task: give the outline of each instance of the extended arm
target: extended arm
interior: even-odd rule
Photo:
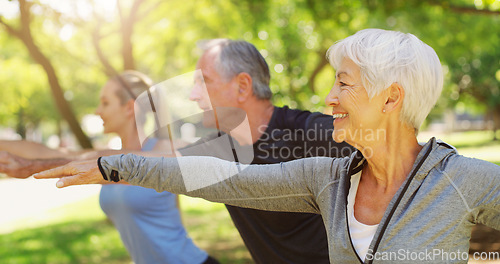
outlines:
[[[0,173],[4,173],[11,177],[20,178],[26,178],[35,173],[57,167],[68,163],[72,161],[78,161],[92,159],[96,159],[101,156],[114,155],[126,153],[133,153],[145,156],[173,156],[170,149],[166,148],[158,148],[154,151],[141,151],[119,150],[89,150],[77,152],[66,152],[59,150],[49,148],[42,144],[34,142],[22,140],[16,141],[0,140]]]
[[[29,159],[38,159],[59,158],[63,158],[74,154],[57,149],[53,149],[46,146],[42,144],[30,141],[24,140],[0,140],[0,151],[6,151],[17,156]]]
[[[38,159],[26,159],[4,151],[0,151],[0,172],[6,174],[11,177],[24,179],[30,176],[34,173],[61,166],[71,161],[68,159],[60,158],[56,158],[44,160]]]
[[[106,177],[113,178],[113,170],[117,171],[119,178],[132,184],[156,189],[158,191],[165,191],[203,198],[211,201],[220,202],[242,207],[247,207],[265,210],[305,212],[318,213],[319,209],[315,201],[315,195],[321,187],[322,179],[331,173],[331,165],[334,161],[329,158],[313,158],[272,165],[253,165],[246,167],[230,162],[210,157],[152,158],[146,158],[129,154],[101,158],[102,169]],[[61,179],[59,187],[77,184],[99,183],[103,181],[94,161],[83,166],[77,167],[63,167],[36,175],[35,178],[49,178],[69,176]]]
[[[60,166],[66,164],[82,154],[75,152],[67,152],[57,149],[53,149],[39,143],[23,140],[17,140],[13,141],[9,140],[0,140],[0,172],[6,174],[11,177],[20,178],[26,178],[34,173]]]

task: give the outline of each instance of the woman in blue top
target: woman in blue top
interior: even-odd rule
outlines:
[[[111,220],[119,231],[121,238],[131,257],[136,264],[180,263],[209,264],[218,262],[196,246],[188,236],[181,222],[180,213],[177,207],[177,196],[168,192],[159,193],[152,189],[123,184],[103,184],[100,195],[100,204],[102,209]],[[166,141],[153,138],[148,139],[141,145],[138,133],[142,133],[141,127],[137,127],[134,106],[137,96],[148,89],[152,84],[151,80],[143,74],[135,71],[127,71],[108,81],[101,91],[100,96],[100,102],[96,112],[104,120],[104,133],[115,133],[120,136],[123,149],[129,151],[142,151],[161,150],[171,146]],[[34,173],[75,160],[86,159],[112,151],[99,151],[85,150],[80,152],[68,153],[58,150],[50,149],[43,145],[27,141],[0,141],[0,170],[12,177],[25,178]],[[54,158],[42,161],[38,158]],[[18,165],[24,169],[15,169]]]
[[[167,192],[159,193],[152,189],[123,184],[109,184],[101,186],[100,203],[102,209],[111,220],[119,231],[122,241],[136,264],[178,263],[217,263],[217,261],[207,255],[207,253],[198,248],[187,235],[186,231],[182,224],[179,210],[177,206],[177,195]],[[138,129],[143,129],[137,127],[134,111],[134,103],[138,95],[145,91],[152,85],[152,81],[144,74],[134,71],[127,71],[108,81],[101,91],[100,102],[96,112],[104,121],[104,133],[117,133],[121,139],[123,149],[148,151],[162,148],[164,141],[153,138],[148,140],[141,146],[138,134]]]

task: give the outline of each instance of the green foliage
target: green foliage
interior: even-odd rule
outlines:
[[[363,28],[375,27],[413,33],[436,50],[446,71],[445,91],[431,117],[438,117],[445,109],[457,107],[459,102],[470,111],[480,113],[500,107],[500,78],[496,78],[500,69],[500,2],[496,0],[475,1],[471,0],[423,1],[386,0],[330,1],[300,0],[223,0],[219,1],[201,0],[197,2],[145,0],[138,10],[138,19],[133,26],[132,44],[137,69],[150,75],[157,82],[194,70],[199,54],[195,43],[202,39],[223,37],[246,40],[254,44],[266,56],[271,72],[271,88],[274,93],[274,103],[318,111],[324,110],[324,98],[334,82],[334,72],[325,59],[326,49],[336,41],[350,35]],[[103,38],[100,43],[103,52],[113,67],[119,71],[123,70],[121,24],[117,10],[104,9],[103,4],[87,0],[88,13],[77,12],[76,4],[63,13],[55,5],[34,3],[32,29],[35,39],[54,64],[62,84],[78,117],[92,112],[97,103],[98,91],[107,78],[103,72],[104,67],[97,57],[92,41],[92,34],[97,26]],[[36,126],[42,114],[45,121],[60,120],[48,97],[49,89],[42,71],[29,66],[33,63],[18,40],[8,36],[5,31],[0,31],[0,67],[11,72],[0,77],[2,82],[8,85],[4,89],[6,105],[0,105],[0,126],[14,126],[17,120],[16,113],[23,109],[24,123]],[[124,14],[129,14],[132,1],[118,1],[123,5]],[[35,110],[30,112],[23,107],[28,100]],[[100,14],[102,21],[99,25],[95,14]]]
[[[0,61],[0,68],[2,72],[0,76],[0,82],[3,86],[2,92],[2,102],[0,105],[0,123],[14,127],[20,125],[34,128],[47,116],[57,117],[56,111],[49,93],[43,91],[47,88],[45,75],[41,68],[20,57],[7,57]]]
[[[11,127],[17,127],[18,133],[22,130],[39,128],[40,123],[51,124],[53,128],[61,119],[54,102],[46,75],[41,66],[35,63],[20,40],[10,36],[5,32],[1,32],[0,41],[2,48],[0,55],[0,68],[2,72],[0,80],[4,85],[2,103],[0,107],[0,126]],[[55,67],[61,84],[64,89],[66,99],[71,102],[73,107],[79,118],[87,113],[92,112],[97,102],[97,92],[100,87],[95,84],[104,76],[91,68],[97,68],[97,65],[88,62],[89,57],[81,52],[85,50],[78,41],[66,43],[59,38],[59,33],[64,25],[58,20],[59,16],[34,16],[31,24],[33,35],[43,53],[47,55]],[[76,49],[75,54],[81,53],[81,58],[72,55],[67,49]],[[37,11],[53,14],[53,10],[47,9]],[[9,23],[16,27],[16,19],[12,19]],[[90,67],[81,64],[83,60]],[[49,130],[52,135],[56,130]],[[86,75],[82,74],[86,70]]]
[[[475,113],[483,113],[489,110],[494,110],[500,106],[500,81],[493,78],[500,67],[500,35],[500,14],[492,15],[487,15],[476,12],[466,12],[458,7],[478,8],[476,10],[490,10],[498,12],[500,8],[500,3],[493,1],[448,1],[437,5],[430,1],[421,1],[418,6],[413,7],[413,20],[404,19],[405,13],[394,12],[397,16],[396,20],[402,22],[409,32],[413,32],[436,50],[444,67],[446,75],[444,91],[435,112],[439,113],[448,108],[459,110],[465,106],[468,112]]]

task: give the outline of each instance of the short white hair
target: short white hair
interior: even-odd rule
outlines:
[[[327,52],[327,58],[332,66],[337,70],[344,58],[350,58],[360,69],[362,82],[370,98],[372,98],[394,83],[398,83],[405,90],[405,96],[400,117],[401,121],[413,126],[417,132],[423,122],[436,103],[441,93],[443,85],[443,75],[440,61],[435,51],[429,46],[412,34],[378,29],[364,29],[332,45]]]

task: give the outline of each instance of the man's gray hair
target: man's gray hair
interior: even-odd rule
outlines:
[[[327,57],[333,67],[337,69],[344,58],[349,58],[359,67],[363,84],[370,98],[372,98],[394,83],[398,83],[404,89],[405,95],[402,106],[401,121],[414,127],[417,133],[419,128],[439,98],[443,87],[443,78],[442,67],[435,51],[429,46],[413,35],[399,32],[376,29],[365,29],[332,45],[327,52]]]
[[[227,81],[228,81],[240,73],[244,72],[250,75],[252,79],[252,86],[254,95],[260,99],[271,99],[272,93],[269,87],[270,77],[269,68],[265,60],[254,45],[245,41],[225,39],[213,39],[199,42],[198,45],[201,50],[207,51],[215,47],[220,47],[220,51],[215,61],[215,66],[218,73]]]

